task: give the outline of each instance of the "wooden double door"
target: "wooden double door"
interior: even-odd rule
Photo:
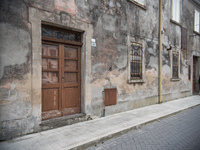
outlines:
[[[42,120],[58,117],[79,113],[81,112],[81,50],[80,46],[74,46],[58,43],[42,42]]]

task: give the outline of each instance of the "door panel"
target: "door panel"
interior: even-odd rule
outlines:
[[[52,83],[53,84],[58,83],[58,72],[46,72],[48,71],[44,72],[46,71],[42,72],[42,83],[45,84]]]
[[[59,57],[58,56],[59,52],[58,54],[59,49],[58,51],[58,46],[56,45],[42,44],[42,56]]]
[[[58,94],[59,96],[58,91],[58,89],[43,89],[42,92],[42,103],[46,105],[42,105],[42,111],[45,111],[58,110]]]
[[[63,61],[64,65],[63,76],[63,95],[62,104],[63,102],[62,108],[64,115],[79,113],[81,112],[81,108],[80,91],[80,52],[80,48],[79,47],[71,46],[66,46],[65,44],[64,49],[64,56]]]
[[[58,110],[53,110],[49,111],[46,111],[42,112],[42,120],[46,120],[52,118],[61,117],[62,115],[60,111]]]
[[[64,103],[63,107],[64,109],[66,108],[75,107],[80,105],[79,101],[80,99],[78,98],[80,98],[78,93],[79,93],[78,87],[71,87],[69,88],[65,88],[64,91],[63,97]]]
[[[64,49],[64,57],[67,58],[73,58],[77,59],[78,57],[78,48],[71,47],[67,46],[65,46]]]
[[[77,73],[73,73],[69,72],[71,73],[65,72],[64,77],[64,82],[67,83],[77,83],[78,81],[78,77]]]
[[[78,69],[78,61],[74,60],[65,60],[64,65],[65,70],[68,71],[77,71]]]

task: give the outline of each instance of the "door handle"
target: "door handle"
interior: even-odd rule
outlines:
[[[62,76],[62,82],[64,82],[64,76]]]

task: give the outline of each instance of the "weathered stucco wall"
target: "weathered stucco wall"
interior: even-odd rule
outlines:
[[[27,7],[25,3],[21,1],[8,1],[4,0],[6,1],[1,1],[0,16],[0,32],[1,30],[0,39],[0,95],[0,134],[1,139],[11,138],[13,136],[17,136],[28,133],[33,131],[34,119],[31,113],[32,109],[31,94],[31,38],[30,25],[27,19]]]
[[[43,23],[84,32],[82,40],[83,44],[81,58],[82,70],[81,75],[82,79],[81,84],[82,112],[93,117],[99,117],[125,111],[136,108],[158,103],[158,36],[159,28],[158,24],[159,12],[159,4],[157,0],[150,1],[146,0],[146,10],[126,0],[51,0],[47,1],[45,0],[2,0],[0,7],[0,28],[1,32],[0,39],[0,124],[1,141],[2,140],[29,133],[40,131],[41,117],[41,24]],[[193,36],[194,16],[194,9],[200,10],[200,8],[190,1],[181,1],[181,21],[179,26],[170,21],[171,17],[171,1],[163,0],[162,29],[163,29],[162,40],[162,94],[163,102],[191,95],[192,82],[188,80],[188,65],[192,64],[192,56],[196,55],[200,56],[200,41],[199,36]],[[143,68],[144,82],[136,83],[128,83],[128,50],[131,42],[141,43],[143,47]],[[117,88],[117,105],[104,107],[104,88]],[[172,75],[172,51],[178,51],[180,63],[180,80],[176,81],[171,81]],[[187,57],[185,57],[181,47],[181,26],[187,29]],[[91,47],[91,38],[96,40],[96,47]],[[171,44],[172,50],[166,51]]]

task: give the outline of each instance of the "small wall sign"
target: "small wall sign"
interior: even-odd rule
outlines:
[[[96,40],[95,39],[91,39],[91,45],[92,47],[96,47]]]

